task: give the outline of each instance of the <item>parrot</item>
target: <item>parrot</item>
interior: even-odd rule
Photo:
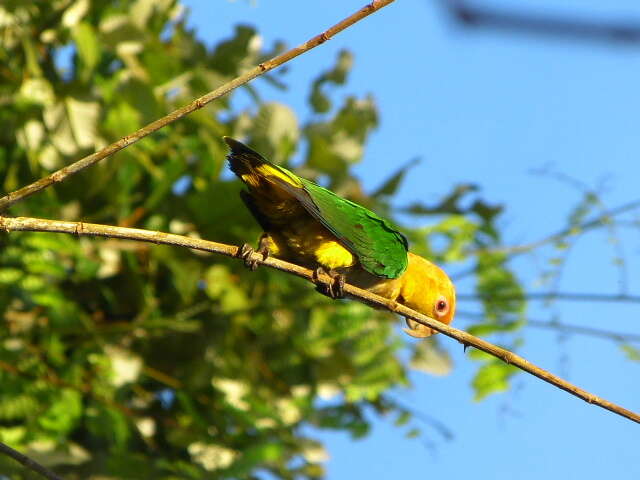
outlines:
[[[389,299],[449,325],[454,317],[456,304],[455,287],[445,272],[432,262],[409,251],[407,238],[387,221],[364,207],[342,197],[323,187],[265,159],[261,155],[235,139],[225,136],[224,140],[230,150],[227,158],[230,169],[248,188],[240,192],[241,199],[264,232],[260,238],[257,251],[265,259],[270,255],[314,269],[316,276],[322,272],[329,275],[333,281],[321,292],[333,298],[342,298],[345,282]],[[406,333],[415,338],[429,337],[437,331],[406,318]],[[258,262],[250,259],[255,250],[245,243],[239,251],[248,267],[255,271]]]

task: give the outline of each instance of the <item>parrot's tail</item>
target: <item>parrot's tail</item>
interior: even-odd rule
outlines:
[[[259,154],[242,143],[232,138],[225,136],[223,138],[231,150],[227,157],[231,171],[239,177],[250,187],[259,188],[264,185],[265,181],[272,183],[274,179],[278,179],[290,185],[300,188],[302,187],[302,183],[294,174],[283,168],[273,164],[264,158]]]
[[[259,154],[240,142],[230,137],[224,136],[223,138],[225,142],[230,148],[230,152],[227,157],[231,171],[239,177],[246,181],[244,177],[247,175],[255,174],[255,171],[259,166],[270,163]]]

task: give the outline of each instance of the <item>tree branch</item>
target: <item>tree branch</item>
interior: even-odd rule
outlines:
[[[49,175],[14,192],[9,193],[0,199],[0,213],[17,202],[87,168],[138,141],[165,126],[205,106],[212,101],[225,95],[240,86],[267,72],[320,45],[347,28],[364,18],[393,2],[395,0],[375,0],[322,33],[313,37],[306,42],[283,53],[255,67],[227,83],[200,97],[190,103],[122,138],[99,151],[89,155]]]
[[[527,244],[511,246],[501,246],[485,248],[479,248],[465,252],[470,256],[485,253],[501,253],[509,256],[509,260],[520,255],[531,251],[550,243],[557,242],[567,237],[579,234],[598,227],[610,221],[614,217],[633,210],[640,208],[640,200],[637,199],[612,209],[608,210],[594,218],[579,225],[567,227],[554,233]],[[475,265],[450,276],[452,280],[459,280],[468,276],[476,271],[477,267]]]
[[[527,325],[533,327],[543,329],[554,330],[568,333],[585,335],[609,339],[619,342],[640,342],[640,335],[629,333],[622,333],[572,324],[568,324],[552,320],[548,321],[530,319],[527,321]]]
[[[619,342],[640,342],[640,334],[619,332],[573,324],[569,324],[552,319],[550,320],[540,320],[527,318],[524,326],[550,330],[554,330],[574,334],[578,334],[603,338]],[[456,310],[456,315],[471,319],[475,319],[480,320],[484,319],[484,315],[478,312],[460,311]]]
[[[31,458],[21,453],[5,444],[0,441],[0,453],[5,454],[23,465],[30,470],[49,480],[63,480],[63,479]]]
[[[578,40],[599,41],[630,45],[640,43],[640,24],[629,22],[607,22],[569,17],[558,15],[539,14],[533,11],[529,12],[506,8],[495,9],[490,7],[478,7],[465,0],[445,0],[445,6],[456,21],[467,27],[480,27],[491,28],[501,31],[529,34],[544,35],[550,37],[566,38]]]
[[[640,424],[640,415],[590,393],[531,363],[522,357],[474,336],[414,311],[404,306],[346,283],[344,287],[345,293],[369,305],[381,307],[404,316],[457,340],[465,346],[472,346],[545,381],[587,402],[601,407]],[[62,221],[23,217],[0,217],[0,231],[30,231],[64,233],[80,236],[90,236],[126,239],[183,247],[220,254],[231,257],[237,257],[240,249],[235,246],[168,233],[80,222]],[[264,259],[260,253],[253,253],[251,259],[262,265],[295,275],[315,283],[329,283],[333,280],[327,274],[321,274],[316,280],[312,270],[272,257]]]
[[[506,295],[498,293],[489,297],[476,294],[456,294],[457,300],[466,301],[479,301],[487,299],[502,301],[519,300],[523,299],[528,300],[558,300],[577,301],[600,302],[623,303],[640,303],[640,296],[625,294],[610,294],[588,293],[560,292],[535,292],[522,295]]]
[[[570,226],[552,234],[546,236],[536,241],[524,245],[508,246],[504,246],[486,249],[484,252],[495,253],[503,253],[513,256],[528,252],[547,244],[559,241],[568,236],[575,235],[598,227],[610,221],[612,217],[631,211],[640,207],[640,200],[635,200],[606,211],[594,218],[579,225]],[[477,250],[469,253],[482,253],[484,250]]]

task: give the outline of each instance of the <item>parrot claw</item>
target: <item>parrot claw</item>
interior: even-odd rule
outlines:
[[[337,274],[334,272],[327,272],[321,266],[314,271],[313,280],[316,285],[319,292],[333,299],[339,299],[344,298],[345,294],[344,292],[345,278],[344,274]],[[327,282],[321,279],[321,275],[327,275],[331,277],[331,281]]]
[[[424,338],[428,337],[432,335],[436,332],[430,328],[423,325],[411,319],[407,318],[406,323],[408,328],[403,328],[403,331],[412,337],[417,338]]]
[[[259,260],[255,256],[256,253],[261,254],[263,262],[269,255],[269,251],[268,247],[262,243],[257,251],[247,244],[243,244],[238,252],[238,257],[243,259],[246,267],[253,271],[257,269],[259,265]]]

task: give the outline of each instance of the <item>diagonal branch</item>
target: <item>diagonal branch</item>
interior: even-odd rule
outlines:
[[[498,253],[509,255],[509,260],[519,255],[527,253],[545,245],[563,240],[565,238],[585,232],[599,227],[608,222],[614,217],[640,208],[640,198],[606,211],[596,217],[581,224],[567,227],[530,243],[522,245],[506,246],[500,246],[474,249],[466,252],[468,256],[479,255],[485,253]],[[451,276],[452,280],[459,280],[468,276],[475,272],[477,267],[475,265],[470,268],[461,271]]]
[[[0,441],[0,453],[8,456],[21,464],[30,470],[49,480],[63,480],[63,479],[31,458],[21,453],[5,444]]]
[[[212,91],[198,98],[192,102],[122,138],[99,151],[89,155],[49,175],[14,192],[9,193],[0,199],[0,213],[17,202],[73,175],[112,155],[165,126],[205,106],[212,101],[225,95],[240,86],[267,72],[320,45],[347,28],[371,14],[393,2],[395,0],[375,0],[320,34],[313,37],[306,42],[283,53],[259,65]]]
[[[469,253],[482,253],[486,252],[493,253],[503,253],[513,256],[531,251],[547,244],[559,241],[569,236],[578,234],[599,227],[608,222],[614,217],[639,208],[640,206],[640,198],[606,211],[592,219],[585,222],[579,225],[572,225],[552,234],[546,236],[538,240],[528,244],[512,246],[501,246],[484,250],[478,250]]]
[[[570,334],[577,334],[584,335],[612,340],[616,342],[640,342],[640,334],[632,333],[619,332],[608,330],[561,322],[555,319],[547,320],[543,320],[527,318],[524,327],[530,327],[549,330],[553,330]],[[456,310],[456,316],[461,316],[470,319],[477,320],[481,320],[485,318],[484,314],[477,312],[464,311]]]
[[[466,347],[471,346],[483,351],[539,378],[589,403],[594,404],[640,424],[640,415],[597,396],[533,364],[522,357],[474,336],[421,314],[395,302],[348,284],[343,289],[347,294],[369,305],[381,307],[404,316],[457,340]],[[240,249],[235,246],[168,233],[147,230],[78,222],[52,220],[24,217],[0,217],[0,231],[31,231],[65,233],[81,236],[93,236],[125,239],[178,246],[225,255],[231,257],[238,257]],[[316,279],[312,270],[272,257],[264,259],[260,253],[252,253],[250,260],[263,265],[315,282],[330,283],[332,278],[323,273]]]
[[[456,299],[462,301],[480,301],[489,299],[498,301],[525,300],[529,300],[548,301],[557,300],[594,302],[615,303],[640,303],[640,295],[619,294],[583,293],[573,292],[533,292],[522,295],[510,294],[503,294],[499,293],[491,296],[476,294],[457,294]]]

